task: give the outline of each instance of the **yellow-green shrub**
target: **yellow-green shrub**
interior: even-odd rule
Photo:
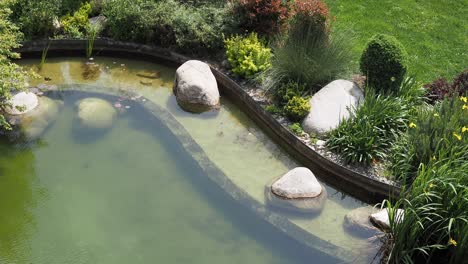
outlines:
[[[63,28],[65,34],[71,37],[79,38],[83,37],[83,35],[86,31],[88,27],[89,23],[88,17],[91,12],[92,8],[90,3],[83,3],[78,11],[75,12],[72,16],[68,14],[61,18],[61,24]]]
[[[251,77],[255,74],[265,70],[271,66],[270,61],[272,55],[270,48],[267,48],[265,44],[260,41],[256,33],[252,33],[245,37],[236,35],[224,40],[228,62],[230,63],[233,72],[238,75],[244,77]]]
[[[284,108],[284,112],[289,119],[294,122],[299,122],[309,113],[310,109],[309,99],[298,96],[293,96],[287,103]]]

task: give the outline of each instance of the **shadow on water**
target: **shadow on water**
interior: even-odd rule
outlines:
[[[135,129],[144,130],[153,135],[155,135],[153,131],[158,130],[157,136],[166,145],[166,149],[173,155],[178,157],[181,170],[194,188],[202,195],[203,199],[219,212],[223,214],[225,218],[231,220],[231,222],[240,233],[247,234],[267,247],[272,254],[285,256],[290,262],[295,264],[304,263],[338,263],[339,261],[333,257],[308,247],[281,232],[269,223],[254,214],[252,211],[235,200],[207,177],[197,163],[187,152],[178,141],[176,137],[162,124],[160,120],[151,115],[140,106],[132,107],[132,113],[131,124]],[[206,222],[194,223],[205,232],[211,233],[216,238],[216,231]],[[161,127],[164,127],[166,131],[161,131]],[[151,123],[146,121],[151,119]]]

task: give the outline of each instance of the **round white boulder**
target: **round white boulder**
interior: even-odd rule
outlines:
[[[108,102],[102,99],[96,98],[87,98],[78,102],[78,119],[81,125],[88,128],[97,129],[108,129],[112,126],[117,115],[117,112],[113,106]]]
[[[216,80],[210,68],[206,63],[196,60],[191,60],[186,62],[177,69],[174,86],[174,93],[179,104],[184,110],[192,112],[201,112],[219,107],[220,96]]]
[[[324,87],[312,96],[310,100],[311,109],[309,113],[303,121],[302,126],[307,133],[323,134],[336,128],[342,120],[349,118],[351,112],[357,107],[364,97],[363,93],[359,87],[353,82],[345,80],[335,80]]]
[[[301,198],[314,198],[318,196],[322,193],[323,188],[314,175],[308,168],[302,167],[298,167],[291,170],[284,175],[279,179],[273,183],[271,187],[271,191],[276,195],[286,198],[290,199]]]
[[[14,95],[11,100],[7,103],[11,104],[11,107],[8,107],[4,110],[8,113],[6,114],[15,115],[21,115],[29,112],[37,107],[39,103],[37,95],[31,92],[21,92],[19,93]]]

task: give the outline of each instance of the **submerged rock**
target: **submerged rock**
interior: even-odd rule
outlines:
[[[220,97],[216,80],[209,66],[203,62],[195,60],[191,60],[186,62],[177,69],[174,86],[174,93],[178,103],[184,110],[192,112],[202,112],[219,107]]]
[[[14,95],[13,96],[8,102],[12,106],[7,108],[6,107],[5,112],[10,115],[22,115],[27,113],[31,111],[37,107],[39,103],[37,95],[31,92],[21,92]]]
[[[82,65],[82,76],[84,80],[96,80],[100,77],[101,71],[100,65],[96,63],[92,62],[87,62],[83,64]]]
[[[359,87],[353,82],[345,80],[335,80],[324,87],[313,96],[310,100],[311,110],[304,120],[302,126],[305,132],[310,133],[324,134],[336,128],[342,120],[349,118],[351,112],[357,107],[364,97],[363,93]]]
[[[114,122],[117,115],[117,112],[111,103],[99,98],[87,98],[82,100],[77,103],[78,109],[78,120],[81,126],[84,127],[94,129],[106,129],[111,128]]]
[[[370,215],[370,219],[373,224],[379,228],[383,230],[387,230],[390,229],[390,222],[388,214],[388,208],[385,208],[376,213]],[[404,218],[404,210],[402,209],[397,209],[395,213],[394,220],[397,224],[402,222]]]
[[[366,206],[364,207],[357,208],[349,212],[345,215],[343,224],[346,230],[351,233],[359,236],[368,238],[374,236],[380,232],[370,221],[370,215],[379,211],[377,209],[371,206]]]
[[[302,213],[317,213],[322,210],[327,196],[326,189],[322,187],[313,174],[309,169],[303,167],[299,167],[290,171],[275,181],[271,185],[266,187],[266,196],[268,204],[274,207]]]
[[[24,114],[20,115],[8,115],[6,116],[8,120],[14,127],[13,132],[12,130],[13,135],[21,134],[28,140],[34,140],[40,137],[44,132],[55,120],[60,112],[60,108],[63,106],[63,102],[58,100],[54,100],[47,97],[38,97],[38,106]]]
[[[156,79],[160,78],[161,75],[159,71],[150,71],[144,70],[146,71],[141,71],[136,74],[139,77],[150,79]]]

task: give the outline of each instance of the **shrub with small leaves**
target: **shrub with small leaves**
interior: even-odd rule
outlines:
[[[272,55],[270,49],[261,41],[259,39],[256,33],[252,33],[245,37],[237,35],[224,40],[226,51],[226,55],[234,73],[242,77],[250,77],[269,68],[271,66],[270,61]]]
[[[276,102],[281,106],[283,106],[287,104],[289,100],[295,96],[301,96],[304,92],[306,90],[305,86],[293,81],[290,81],[282,85],[279,85],[277,89],[272,89],[271,91]]]
[[[367,85],[374,88],[379,93],[391,93],[396,91],[402,82],[407,70],[407,52],[399,41],[390,35],[379,34],[372,37],[369,42],[368,42],[360,60],[360,68],[363,74],[367,76]]]
[[[294,123],[288,126],[288,127],[294,134],[299,136],[303,134],[304,132],[300,124],[298,123]]]
[[[88,17],[92,10],[90,3],[83,3],[80,7],[78,11],[74,12],[73,16],[69,15],[69,14],[61,18],[61,24],[66,35],[75,38],[79,38],[83,37],[87,30],[89,25]]]
[[[462,96],[468,94],[468,69],[456,76],[452,84],[448,82],[445,78],[439,78],[429,84],[425,84],[424,87],[427,91],[427,96],[431,104],[434,104],[439,101],[444,100],[445,97],[452,98],[456,96]]]
[[[266,105],[265,110],[268,112],[272,114],[279,114],[283,113],[283,109],[279,107],[274,104],[272,104],[267,106]]]
[[[298,122],[300,121],[309,113],[311,106],[310,106],[308,98],[303,98],[299,96],[293,96],[284,107],[284,112],[289,119],[294,122]]]

